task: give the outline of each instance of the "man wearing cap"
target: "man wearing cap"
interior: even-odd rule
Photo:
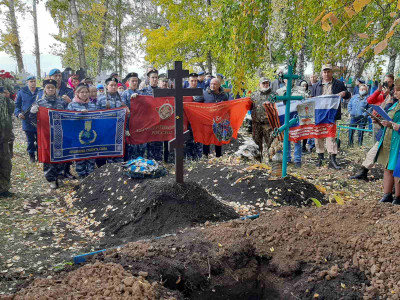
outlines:
[[[62,75],[60,70],[58,69],[51,69],[48,75],[49,75],[50,79],[56,80],[57,84],[56,89],[56,94],[57,96],[62,98],[67,104],[71,102],[74,97],[74,94],[72,89],[67,87],[67,86],[62,80]],[[43,89],[42,89],[38,91],[37,100],[41,99],[43,96]]]
[[[159,88],[164,89],[168,89],[168,85],[169,81],[166,75],[167,74],[160,74],[159,79],[159,85],[158,83]]]
[[[123,101],[118,91],[118,79],[115,77],[110,77],[105,80],[106,90],[106,94],[99,97],[96,104],[97,109],[100,110],[116,108],[125,107],[129,115],[129,109]],[[116,163],[121,162],[125,159],[121,158],[107,158],[107,163]],[[103,160],[96,160],[97,165],[100,166],[103,164]]]
[[[97,90],[97,96],[98,98],[103,95],[105,94],[104,89],[104,85],[102,84],[97,84],[96,88]]]
[[[16,101],[16,107],[14,113],[16,117],[22,120],[22,128],[25,133],[27,140],[27,151],[29,155],[31,163],[35,162],[36,158],[35,152],[37,151],[37,130],[29,116],[29,112],[32,105],[35,101],[39,90],[36,86],[36,76],[28,76],[26,79],[27,86],[23,87],[18,93]]]
[[[267,146],[267,152],[273,141],[271,136],[273,129],[270,125],[265,109],[263,105],[268,99],[272,91],[270,87],[270,81],[266,77],[262,77],[259,81],[259,90],[251,94],[252,106],[251,114],[252,120],[252,135],[254,142],[258,145],[259,149],[259,157],[257,157],[260,162],[262,162],[263,143],[265,142]]]
[[[124,80],[128,83],[129,87],[122,95],[122,101],[130,108],[130,104],[132,99],[136,98],[136,96],[142,93],[138,88],[139,84],[139,80],[138,73],[132,72],[127,74]],[[127,144],[126,153],[126,160],[135,159],[140,156],[143,157],[145,153],[146,149],[146,144]],[[130,136],[129,129],[129,118],[127,118],[127,124],[126,128],[127,128],[126,136]]]
[[[200,71],[199,73],[198,71],[198,83],[197,87],[200,88],[202,88],[203,90],[207,87],[205,87],[206,82],[205,79],[206,75],[205,77],[205,73],[204,71]]]
[[[279,89],[285,87],[285,83],[283,79],[283,75],[284,71],[283,70],[279,68],[276,73],[277,74],[277,78],[272,82],[271,86],[272,92],[276,92]]]
[[[344,83],[337,79],[333,78],[332,66],[329,64],[322,66],[322,79],[312,86],[312,97],[316,97],[322,95],[338,95],[345,100],[350,99],[351,95],[348,91]],[[315,139],[316,151],[318,154],[318,159],[317,166],[319,167],[321,166],[324,159],[325,146],[330,156],[330,161],[329,166],[337,170],[341,168],[337,163],[336,158],[338,151],[338,147],[335,136],[330,138],[325,138]],[[335,118],[335,120],[341,120],[341,105],[339,105]]]
[[[12,120],[12,115],[14,111],[15,107],[14,102],[10,97],[13,91],[7,80],[0,78],[0,167],[0,197],[11,197],[13,194],[9,192],[11,179],[12,161],[11,162],[13,152],[12,147],[14,138]]]
[[[151,69],[147,74],[147,75],[149,82],[149,86],[144,88],[142,91],[143,96],[144,95],[148,95],[153,96],[153,90],[157,88],[158,88],[158,70],[154,69]]]
[[[44,107],[54,109],[62,109],[62,110],[67,108],[67,103],[63,99],[56,95],[57,81],[52,79],[48,79],[43,81],[43,96],[31,106],[30,111],[30,118],[37,120],[37,114],[39,110],[39,107]],[[56,189],[62,185],[64,177],[70,177],[66,175],[66,163],[43,163],[43,169],[46,180],[50,183],[50,189]]]
[[[163,160],[163,142],[149,142],[151,143],[147,143],[147,155],[148,159],[153,159],[159,161]],[[157,88],[158,88],[158,70],[154,69],[151,69],[147,74],[148,79],[150,85],[142,90],[142,94],[144,95],[153,96],[153,90]]]

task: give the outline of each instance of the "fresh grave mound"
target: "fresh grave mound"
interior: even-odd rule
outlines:
[[[320,208],[307,208],[285,207],[262,214],[258,220],[236,220],[186,231],[178,235],[152,241],[129,243],[119,250],[113,249],[95,258],[107,262],[120,263],[135,276],[140,269],[148,273],[148,280],[163,280],[166,288],[180,291],[189,299],[378,299],[378,295],[397,300],[400,293],[400,263],[397,250],[400,238],[399,206],[365,203],[352,201],[344,205],[330,204]]]
[[[135,277],[128,272],[124,270],[122,266],[118,264],[97,262],[91,265],[86,265],[74,271],[64,274],[58,278],[39,278],[35,280],[26,288],[16,294],[12,299],[16,300],[47,299],[131,299],[144,300],[163,299],[168,300],[179,299],[173,296],[179,295],[175,292],[169,291],[156,282],[150,283],[145,279],[146,273],[141,273],[142,276]]]
[[[328,203],[324,194],[317,189],[314,185],[302,179],[299,179],[290,175],[284,178],[272,179],[270,175],[270,168],[264,164],[260,164],[252,166],[234,165],[229,166],[216,162],[212,164],[208,163],[200,162],[193,167],[188,173],[187,178],[197,182],[219,199],[229,202],[232,206],[239,205],[245,205],[247,208],[243,210],[243,214],[254,213],[268,209],[275,206],[284,206],[288,205],[300,207],[313,205],[311,198],[318,199],[322,205]]]
[[[77,199],[73,205],[85,210],[97,223],[95,230],[103,230],[105,234],[102,242],[103,246],[115,246],[140,239],[158,237],[163,235],[176,233],[178,230],[208,221],[213,222],[230,220],[239,217],[232,208],[219,202],[198,184],[193,182],[187,182],[182,185],[176,184],[173,177],[164,177],[156,179],[134,180],[127,178],[121,173],[121,167],[112,165],[99,169],[84,181],[78,189],[76,195]]]
[[[145,274],[148,282],[163,282],[165,288],[181,293],[177,298],[202,300],[209,299],[264,299],[285,300],[308,299],[399,299],[400,289],[400,262],[398,258],[398,245],[400,241],[400,207],[369,202],[353,201],[343,205],[331,204],[318,208],[284,207],[264,213],[257,220],[234,220],[214,225],[210,224],[160,239],[135,242],[130,243],[118,249],[111,249],[93,258],[105,264],[112,263],[121,265],[125,271],[134,276]],[[40,290],[39,286],[32,295],[41,295],[50,288],[45,284]],[[92,281],[100,278],[95,274],[87,274],[87,280]],[[19,293],[32,289],[32,284]]]

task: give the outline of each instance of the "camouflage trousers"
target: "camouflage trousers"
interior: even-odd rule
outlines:
[[[151,143],[147,143],[147,158],[150,159],[158,161],[161,161],[163,158],[163,142],[149,142]]]
[[[252,126],[252,135],[254,142],[258,145],[260,154],[262,158],[263,146],[263,142],[265,141],[268,150],[271,145],[273,141],[273,140],[271,136],[273,130],[268,123],[264,123],[256,122],[253,121]]]
[[[140,156],[140,157],[144,157],[146,150],[147,146],[146,142],[145,144],[128,144],[127,147],[127,159],[128,161],[134,159],[135,159]]]
[[[64,178],[65,164],[66,163],[54,164],[43,163],[43,169],[45,177],[48,182],[53,182],[57,180],[58,179],[62,179]]]
[[[0,143],[0,194],[9,190],[11,185],[11,180],[12,160],[11,162],[12,156],[12,149],[11,144],[9,141],[1,142]]]
[[[91,160],[87,160],[79,161],[75,162],[75,165],[76,171],[79,177],[85,177],[94,172],[95,166],[95,159],[89,159]]]

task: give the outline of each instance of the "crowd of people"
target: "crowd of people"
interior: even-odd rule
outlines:
[[[1,163],[7,161],[0,172],[1,196],[8,195],[13,140],[12,127],[12,114],[22,120],[22,128],[26,135],[27,149],[31,162],[36,162],[37,152],[36,115],[40,106],[51,108],[83,112],[124,107],[129,115],[130,102],[139,95],[153,95],[155,88],[173,88],[174,82],[154,69],[148,69],[146,80],[141,81],[137,72],[130,72],[121,80],[118,73],[113,73],[102,83],[94,84],[90,78],[80,79],[72,74],[67,83],[62,81],[62,75],[59,69],[52,69],[43,83],[42,89],[37,87],[36,77],[32,76],[26,77],[26,85],[17,93],[15,101],[11,100],[12,87],[4,87],[1,91],[0,113],[2,117],[0,123],[2,128],[1,137],[2,146],[0,156]],[[392,202],[400,205],[400,162],[397,158],[400,150],[400,117],[398,101],[400,94],[400,83],[396,85],[393,74],[385,76],[383,83],[378,85],[372,94],[362,78],[357,79],[352,95],[342,81],[334,78],[331,65],[323,65],[320,74],[312,74],[308,80],[302,80],[292,88],[293,95],[299,95],[305,98],[335,94],[339,95],[346,105],[350,118],[349,140],[349,146],[353,146],[355,128],[364,129],[369,119],[373,120],[374,135],[377,141],[367,154],[361,170],[352,179],[367,180],[368,172],[376,162],[384,166],[384,195],[380,202]],[[287,81],[282,77],[283,71],[279,71],[276,79],[272,81],[265,77],[260,78],[259,89],[249,94],[253,104],[251,112],[253,138],[259,149],[258,159],[262,162],[264,149],[269,149],[273,141],[272,132],[278,125],[268,112],[269,98],[272,94],[285,95]],[[159,161],[171,162],[173,156],[168,150],[168,142],[151,142],[144,144],[126,145],[125,158],[92,159],[75,162],[76,173],[81,178],[88,176],[95,168],[107,163],[115,163],[133,159],[140,156]],[[201,72],[190,74],[184,84],[184,88],[203,88],[203,96],[194,96],[194,101],[204,103],[216,103],[246,96],[245,90],[233,97],[231,84],[219,73],[214,77],[210,73]],[[302,167],[302,154],[311,152],[315,148],[317,155],[317,167],[321,167],[325,160],[325,151],[329,154],[328,166],[336,170],[341,168],[337,160],[338,148],[337,138],[333,137],[310,139],[294,143],[293,161],[296,167]],[[70,171],[72,163],[45,164],[43,166],[44,174],[52,189],[59,187],[64,178],[74,178]],[[191,137],[185,144],[185,159],[199,160],[202,156],[209,156],[210,146],[196,143],[191,132]],[[371,108],[372,104],[381,106],[392,117],[392,122],[382,120]],[[363,145],[363,131],[358,130],[358,144]],[[216,157],[222,156],[222,146],[215,146]],[[342,113],[340,105],[334,120],[341,121]],[[292,162],[292,154],[289,150],[288,162]],[[392,196],[393,185],[395,189],[395,197]],[[129,127],[126,133],[129,137]]]
[[[155,88],[172,88],[174,83],[155,69],[148,70],[146,79],[141,82],[138,73],[130,72],[121,80],[118,73],[113,73],[102,83],[95,85],[90,78],[79,79],[77,75],[70,76],[67,83],[62,80],[62,72],[58,69],[52,69],[42,84],[42,88],[37,87],[37,82],[34,76],[26,77],[26,86],[21,89],[16,96],[15,104],[8,95],[10,107],[7,111],[7,116],[12,111],[15,116],[22,121],[22,128],[26,135],[27,149],[31,162],[35,162],[37,155],[37,135],[36,120],[39,107],[85,112],[96,110],[103,110],[124,107],[129,117],[130,111],[130,101],[139,95],[152,96]],[[144,144],[126,144],[125,158],[92,159],[75,162],[76,173],[80,178],[84,178],[94,171],[96,165],[99,167],[107,163],[115,163],[134,159],[140,156],[159,161],[172,162],[174,157],[168,150],[168,142],[151,142]],[[190,74],[188,78],[184,83],[184,88],[203,88],[203,96],[195,97],[194,101],[206,103],[214,103],[233,99],[231,92],[232,88],[228,81],[223,81],[224,76],[218,73],[216,77],[204,72]],[[43,163],[44,175],[53,190],[62,185],[63,178],[75,178],[71,173],[71,163]],[[185,159],[198,160],[204,155],[208,156],[210,152],[210,146],[194,142],[192,131],[191,137],[185,144]],[[222,156],[222,147],[215,146],[217,156]],[[126,136],[129,136],[129,118],[127,124]]]

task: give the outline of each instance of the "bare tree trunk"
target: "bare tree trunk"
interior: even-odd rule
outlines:
[[[208,51],[207,58],[207,65],[208,71],[211,75],[212,71],[212,60],[211,51]]]
[[[118,50],[119,63],[118,66],[118,71],[121,77],[122,71],[123,52],[122,49],[123,49],[122,44],[122,1],[120,0],[118,2],[118,11],[117,9],[118,15],[118,39],[119,41],[117,50]]]
[[[367,61],[362,58],[357,58],[356,62],[355,63],[355,78],[359,78],[361,77],[365,67],[366,62]]]
[[[22,54],[21,45],[19,37],[18,28],[17,22],[15,14],[15,4],[14,0],[9,0],[9,9],[11,25],[12,33],[15,37],[15,41],[12,45],[15,52],[15,56],[17,61],[18,69],[20,73],[24,72],[24,67]]]
[[[79,57],[80,68],[84,69],[86,73],[87,67],[85,53],[83,38],[83,34],[82,34],[80,22],[76,6],[75,0],[69,0],[70,4],[70,7],[74,24],[74,28],[77,32],[76,37],[77,45],[78,49]]]
[[[305,45],[303,45],[298,55],[297,62],[297,73],[300,77],[300,79],[302,79],[304,78],[305,64]]]
[[[397,55],[397,51],[392,47],[389,52],[389,61],[388,65],[387,74],[394,74],[395,67]]]
[[[103,17],[102,28],[101,45],[102,45],[98,52],[98,66],[97,75],[99,75],[101,73],[102,69],[104,54],[105,51],[104,48],[106,41],[107,23],[108,5],[109,1],[107,0],[105,2],[105,6],[106,10]]]
[[[39,80],[41,79],[41,75],[40,58],[40,52],[39,43],[38,32],[37,15],[36,0],[33,0],[33,8],[32,13],[34,22],[34,26],[35,46],[35,52],[34,50],[36,60],[37,78]]]

